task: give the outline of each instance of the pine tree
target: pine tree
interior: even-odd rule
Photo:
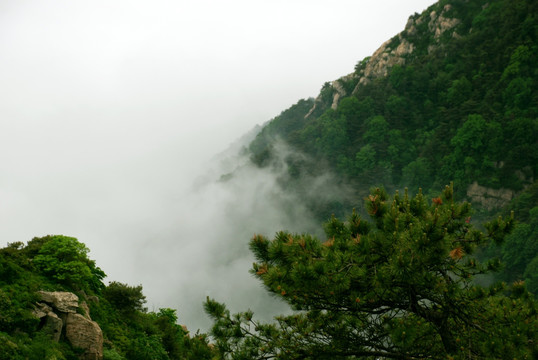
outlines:
[[[251,272],[262,281],[269,292],[284,299],[296,311],[291,315],[277,317],[274,324],[265,324],[255,321],[251,311],[231,316],[225,305],[208,298],[205,304],[206,311],[214,320],[212,335],[224,359],[328,359],[381,358],[404,359],[449,358],[531,358],[537,354],[538,322],[535,303],[522,282],[507,287],[501,283],[485,289],[475,283],[475,276],[497,269],[500,263],[494,260],[482,265],[473,256],[474,250],[490,241],[501,243],[513,226],[513,218],[495,220],[484,225],[484,233],[470,223],[471,209],[469,203],[456,203],[453,198],[453,188],[447,186],[440,196],[429,201],[420,192],[412,198],[406,193],[389,198],[383,189],[375,189],[366,200],[366,208],[373,221],[368,223],[354,211],[345,223],[333,217],[325,226],[327,240],[322,242],[312,236],[281,232],[271,241],[260,235],[253,236],[250,246],[257,260]]]

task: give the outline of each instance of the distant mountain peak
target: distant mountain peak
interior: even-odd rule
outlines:
[[[452,38],[459,38],[456,28],[462,21],[454,16],[453,6],[449,3],[443,4],[439,2],[434,4],[420,14],[411,15],[403,31],[383,43],[372,55],[365,58],[356,65],[355,72],[346,75],[328,83],[332,89],[332,99],[330,106],[334,111],[337,107],[340,100],[347,96],[356,94],[359,87],[365,85],[378,78],[387,76],[395,65],[404,66],[416,48],[412,38],[428,36],[432,39],[427,48],[427,54],[432,53],[439,46],[442,35],[448,32]],[[322,101],[322,93],[317,98],[311,110],[306,114],[305,119],[312,115]],[[350,83],[356,83],[351,92],[348,89]],[[429,33],[425,35],[423,29]]]

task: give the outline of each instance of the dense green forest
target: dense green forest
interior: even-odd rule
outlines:
[[[270,163],[272,147],[277,136],[295,149],[316,159],[325,159],[330,168],[348,179],[367,184],[383,183],[387,188],[407,186],[411,189],[434,189],[453,180],[458,193],[464,195],[468,185],[475,181],[486,187],[511,189],[519,192],[533,182],[538,166],[537,121],[538,105],[537,74],[538,48],[536,42],[538,31],[538,4],[531,1],[440,1],[422,14],[411,16],[407,29],[389,41],[383,54],[397,62],[392,67],[386,66],[387,76],[368,75],[363,72],[374,57],[367,58],[358,63],[355,73],[334,82],[325,84],[316,100],[302,100],[271,121],[250,146],[253,162],[262,166]],[[293,178],[309,173],[308,164],[290,160],[290,172]],[[436,25],[450,23],[447,19],[454,19],[453,26],[435,36]],[[409,52],[395,52],[401,44]],[[335,107],[334,96],[337,92],[341,98]]]
[[[57,235],[33,239],[27,243],[10,243],[0,251],[0,359],[298,359],[537,358],[538,230],[538,2],[530,0],[441,0],[420,14],[411,15],[405,30],[388,41],[374,54],[358,62],[353,73],[323,85],[318,98],[303,99],[267,123],[244,151],[256,167],[287,169],[278,181],[283,190],[299,194],[319,223],[324,223],[326,237],[323,241],[307,234],[278,233],[273,241],[256,234],[249,245],[257,260],[251,272],[262,282],[270,294],[288,303],[296,312],[266,325],[255,320],[252,311],[231,315],[225,305],[209,298],[203,306],[215,323],[210,334],[192,333],[178,325],[178,316],[173,309],[146,310],[142,287],[114,282],[104,285],[105,274],[88,256],[89,249],[75,238]],[[334,174],[334,189],[354,189],[343,200],[317,196],[304,186],[304,180],[326,173]],[[70,318],[79,319],[99,337],[99,349],[78,347],[66,328]],[[72,310],[58,310],[55,301],[46,298],[54,291],[75,300]],[[280,146],[290,149],[282,160]]]
[[[289,155],[284,159],[289,170],[282,180],[286,188],[303,195],[319,221],[324,221],[332,215],[343,216],[352,208],[362,209],[362,200],[372,186],[383,186],[390,191],[407,188],[415,192],[421,187],[424,193],[434,197],[439,188],[453,180],[458,198],[473,201],[476,210],[472,220],[484,220],[497,214],[515,210],[520,224],[502,248],[485,251],[483,256],[500,256],[506,265],[497,278],[507,281],[528,278],[530,289],[536,292],[536,267],[538,263],[537,228],[538,186],[535,181],[538,169],[538,3],[528,0],[466,1],[462,0],[450,1],[442,0],[428,8],[424,13],[411,16],[405,30],[388,41],[381,50],[357,63],[354,73],[324,85],[317,99],[301,100],[268,123],[248,148],[252,162],[261,167],[274,166],[279,160],[277,148],[282,141],[299,155]],[[327,171],[337,174],[334,187],[349,183],[356,192],[342,201],[328,201],[309,195],[301,180]]]

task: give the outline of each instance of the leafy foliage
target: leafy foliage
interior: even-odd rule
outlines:
[[[530,210],[530,219],[529,223],[522,223],[517,225],[514,231],[507,239],[502,248],[502,259],[505,264],[506,269],[503,273],[503,277],[508,281],[524,280],[523,274],[527,272],[529,275],[533,271],[527,271],[527,268],[533,259],[538,256],[538,206]]]
[[[52,359],[65,360],[78,359],[80,354],[63,337],[58,343],[51,340],[49,335],[41,330],[41,323],[32,313],[35,304],[39,301],[37,294],[38,290],[75,292],[81,300],[86,302],[90,307],[92,319],[100,325],[105,339],[104,360],[133,359],[212,359],[213,351],[209,346],[209,340],[205,334],[196,334],[192,336],[177,323],[178,319],[174,309],[160,309],[158,313],[148,312],[144,307],[145,299],[141,286],[132,286],[112,281],[107,287],[101,282],[105,275],[88,256],[89,249],[75,238],[57,235],[31,239],[26,246],[22,243],[13,243],[0,250],[0,358],[17,360],[30,359]]]
[[[332,109],[334,88],[326,82],[314,104],[303,100],[270,122],[250,146],[254,162],[261,166],[269,165],[255,159],[271,156],[274,138],[282,139],[295,149],[316,159],[301,169],[304,174],[320,172],[320,164],[329,164],[329,168],[355,184],[361,198],[370,186],[384,185],[389,189],[408,187],[417,190],[420,183],[426,194],[452,180],[463,196],[466,187],[475,181],[484,186],[520,191],[538,177],[538,148],[538,73],[534,65],[538,60],[538,4],[529,0],[500,0],[493,2],[479,0],[470,2],[458,1],[441,1],[433,5],[421,15],[414,15],[413,32],[409,28],[392,40],[404,40],[413,45],[413,51],[406,56],[404,65],[387,66],[388,76],[359,83]],[[458,20],[458,25],[436,38],[430,13]],[[366,58],[357,65],[357,75],[371,59]],[[318,214],[320,220],[328,218],[332,212],[329,208],[326,213]],[[301,173],[295,170],[290,179],[300,181]]]
[[[326,219],[350,205],[360,207],[344,223],[333,216],[325,226],[327,240],[323,243],[311,236],[280,232],[273,241],[256,235],[250,245],[257,259],[253,272],[273,295],[286,300],[296,313],[276,318],[274,325],[254,321],[252,312],[231,315],[224,305],[208,298],[204,306],[215,322],[212,332],[219,354],[212,347],[206,334],[192,334],[178,325],[178,316],[172,308],[147,313],[142,287],[113,282],[104,286],[105,273],[88,257],[89,249],[75,238],[60,235],[35,238],[26,245],[15,242],[0,250],[0,359],[76,359],[78,353],[63,339],[57,344],[40,331],[39,321],[31,314],[38,290],[65,290],[74,292],[91,305],[92,318],[100,324],[105,338],[104,359],[204,359],[219,358],[247,359],[440,358],[535,358],[537,333],[536,304],[527,291],[538,293],[537,203],[538,139],[538,3],[530,0],[441,0],[422,14],[412,16],[414,31],[408,29],[388,42],[390,50],[407,41],[414,47],[403,64],[387,68],[387,76],[363,82],[352,76],[336,81],[346,94],[333,109],[336,88],[325,82],[317,99],[301,100],[265,125],[248,149],[252,162],[259,166],[275,166],[276,139],[285,141],[294,150],[286,158],[288,173],[279,182],[302,196],[317,219]],[[430,194],[448,180],[454,180],[461,196],[473,181],[494,189],[505,188],[520,193],[511,204],[520,223],[499,219],[485,225],[485,234],[473,227],[470,205],[454,203],[452,187],[430,201],[418,189]],[[354,184],[358,193],[338,201],[309,197],[300,182],[329,168],[340,176],[342,182]],[[429,17],[432,11],[458,20],[458,26],[436,38]],[[494,277],[513,285],[496,284],[484,289],[473,282],[474,277],[503,267]],[[419,195],[390,197],[381,188],[368,195],[368,187],[383,183],[391,190],[407,186]],[[502,260],[477,261],[474,250],[489,243],[485,258],[498,257]],[[362,74],[372,59],[367,57],[356,65],[356,74]],[[364,210],[354,200],[368,196]],[[372,222],[360,218],[362,213],[370,213]],[[98,302],[88,301],[96,295]]]
[[[33,258],[33,262],[38,270],[47,276],[61,283],[66,284],[69,288],[78,289],[82,285],[81,290],[89,290],[99,292],[103,286],[102,280],[106,275],[103,271],[96,266],[94,261],[88,259],[87,254],[89,250],[85,245],[74,238],[70,237],[57,235],[58,236],[48,236],[39,240],[44,241],[37,255]]]
[[[103,294],[104,298],[108,300],[114,307],[125,313],[133,313],[139,311],[146,311],[147,309],[143,306],[146,301],[145,297],[142,293],[142,287],[141,285],[133,287],[115,281],[112,282],[104,289]]]
[[[256,159],[261,152],[267,157],[271,157],[275,137],[283,140],[305,159],[299,167],[287,158],[289,176],[282,181],[284,189],[300,189],[303,179],[328,170],[338,175],[338,180],[356,190],[354,194],[345,194],[349,200],[320,205],[318,197],[302,196],[318,221],[324,221],[334,214],[341,217],[345,215],[341,210],[354,207],[364,214],[360,199],[367,195],[367,188],[383,185],[390,191],[407,187],[415,193],[421,187],[426,195],[433,195],[441,185],[454,181],[458,197],[463,198],[473,182],[492,190],[511,190],[515,195],[513,206],[517,220],[521,222],[502,248],[491,248],[483,253],[502,258],[505,265],[496,278],[505,281],[525,281],[530,290],[534,276],[528,267],[535,257],[536,235],[530,222],[530,210],[538,204],[538,71],[538,2],[529,0],[463,1],[443,0],[434,4],[421,14],[412,15],[408,28],[388,42],[388,48],[393,49],[405,40],[413,47],[400,65],[386,66],[387,74],[376,78],[364,78],[351,90],[347,89],[334,109],[333,102],[336,89],[329,83],[324,84],[319,96],[310,107],[299,112],[285,112],[266,125],[271,131],[263,131],[251,144],[252,159]],[[455,21],[452,29],[436,35],[435,21],[440,16]],[[366,58],[357,64],[355,77],[361,77],[373,58]],[[478,217],[484,219],[502,209],[487,210],[477,203]],[[254,161],[261,167],[269,164]],[[487,192],[482,198],[489,201]]]
[[[500,358],[511,357],[531,358],[537,349],[534,340],[538,334],[538,321],[535,302],[520,283],[508,289],[499,284],[487,289],[474,284],[473,277],[498,267],[498,260],[482,264],[473,255],[476,248],[490,241],[500,242],[513,227],[513,218],[498,219],[484,225],[488,232],[484,233],[470,225],[470,204],[454,202],[452,187],[447,187],[441,196],[428,201],[420,192],[413,198],[406,193],[389,198],[383,189],[375,189],[365,201],[373,223],[368,223],[354,212],[345,223],[333,217],[325,226],[327,240],[323,243],[308,235],[296,235],[280,231],[272,242],[258,234],[251,240],[251,248],[256,258],[252,273],[262,281],[268,291],[284,300],[296,311],[293,315],[276,317],[276,324],[264,324],[254,321],[251,311],[231,316],[225,306],[210,299],[205,303],[205,309],[214,320],[212,334],[223,357],[233,359],[257,359],[280,358],[287,359],[414,358],[468,358],[470,353],[474,357]]]

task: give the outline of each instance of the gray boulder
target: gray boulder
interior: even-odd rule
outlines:
[[[58,311],[66,313],[76,313],[78,306],[78,296],[70,292],[54,292],[38,291],[38,293],[41,297],[41,300],[52,306],[52,307]]]
[[[83,360],[101,360],[103,357],[103,337],[102,332],[99,326],[96,322],[90,320],[79,314],[68,313],[65,326],[65,335],[68,341],[75,347],[85,350],[80,358]]]

